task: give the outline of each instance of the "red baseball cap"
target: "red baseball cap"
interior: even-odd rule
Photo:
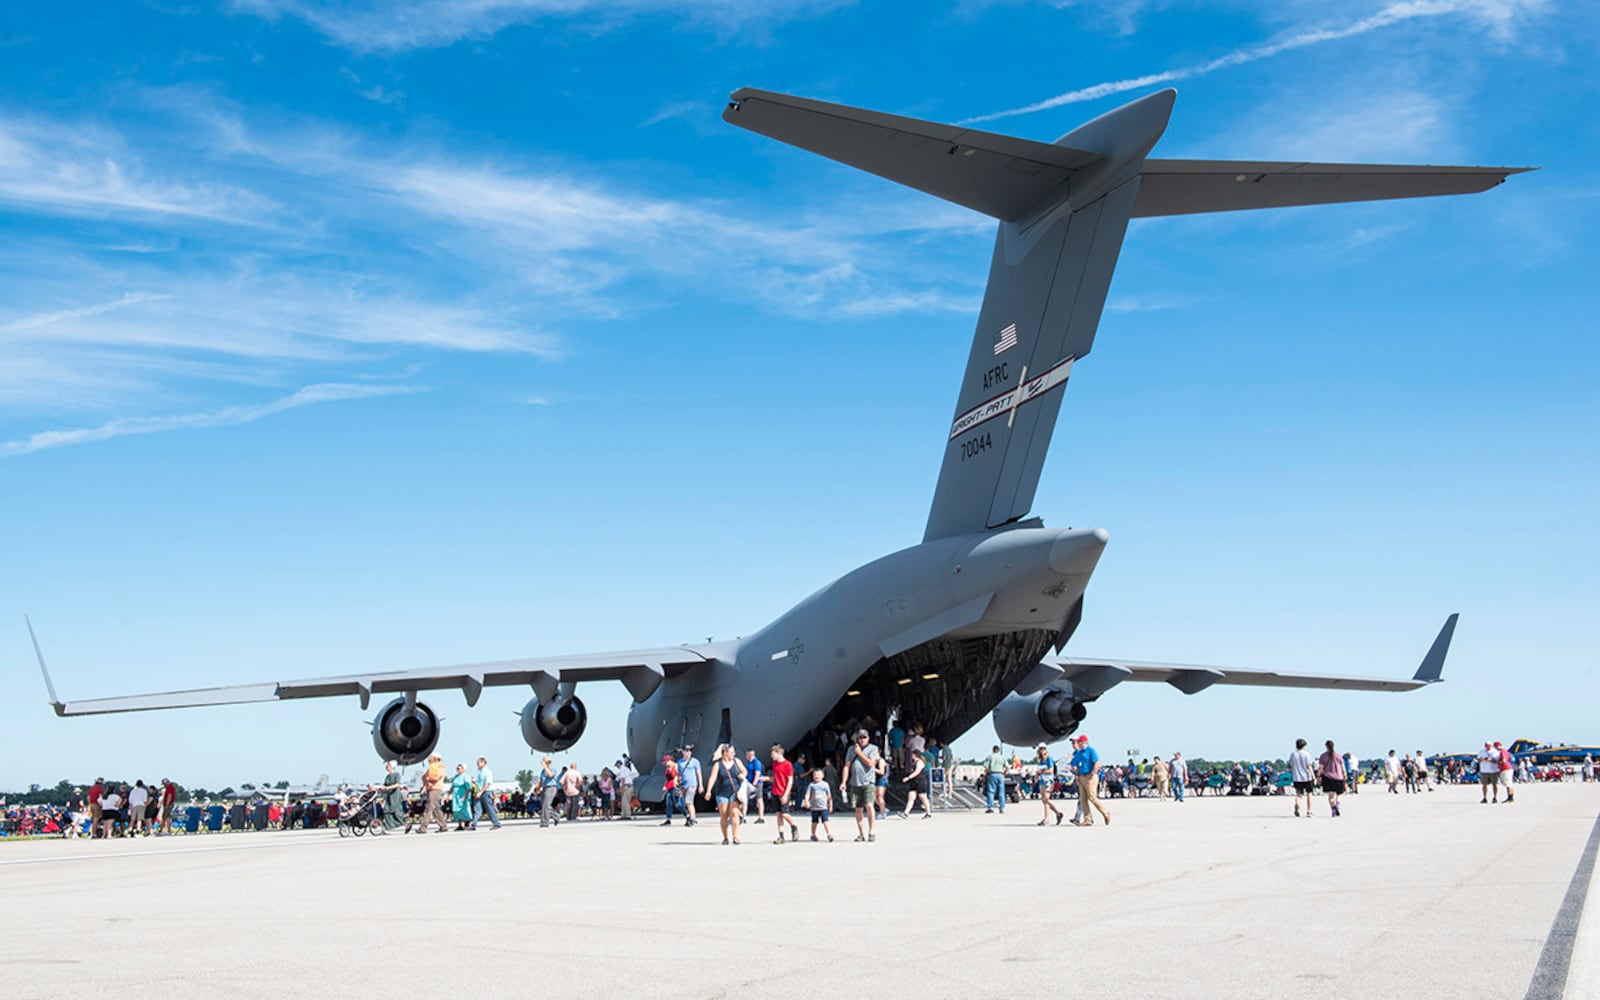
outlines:
[[[1493,746],[1497,748],[1502,748],[1502,743],[1499,741],[1494,741]]]

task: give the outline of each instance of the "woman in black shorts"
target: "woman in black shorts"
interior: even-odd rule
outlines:
[[[1346,790],[1346,776],[1342,756],[1336,752],[1332,739],[1325,742],[1326,750],[1319,758],[1319,773],[1323,791],[1327,794],[1331,815],[1336,818],[1340,815],[1339,798]]]

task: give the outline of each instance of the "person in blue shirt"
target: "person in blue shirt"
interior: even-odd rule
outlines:
[[[754,822],[760,824],[764,823],[764,769],[753,748],[746,750],[746,757],[744,764],[746,779],[751,789],[750,793],[757,816]],[[748,802],[744,811],[748,812]]]
[[[500,830],[502,826],[491,787],[493,780],[492,771],[488,768],[486,757],[479,757],[476,762],[477,770],[474,780],[478,795],[472,806],[472,815],[471,828],[475,830],[480,816],[487,814],[493,830]]]
[[[679,781],[682,799],[685,809],[686,817],[685,826],[693,826],[697,823],[694,798],[703,791],[703,783],[701,765],[693,755],[694,747],[691,743],[682,748],[682,754],[679,764]]]
[[[1044,817],[1037,825],[1046,826],[1053,812],[1056,826],[1062,822],[1063,814],[1050,800],[1055,787],[1056,777],[1056,766],[1046,743],[1039,743],[1036,748],[1037,786],[1044,809]]]
[[[1093,826],[1093,809],[1099,811],[1107,826],[1110,822],[1109,814],[1098,798],[1098,787],[1099,756],[1089,744],[1086,736],[1080,734],[1073,738],[1074,752],[1071,761],[1077,775],[1080,817],[1074,820],[1073,824],[1079,826]]]

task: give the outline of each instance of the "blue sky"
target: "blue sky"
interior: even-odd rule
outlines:
[[[1600,740],[1593,718],[1597,473],[1597,47],[1600,25],[1582,5],[1533,0],[1219,4],[960,2],[902,5],[551,0],[334,4],[246,0],[218,5],[69,4],[7,10],[0,25],[0,607],[12,618],[0,703],[8,747],[0,786],[116,772],[205,783],[366,776],[376,763],[354,700],[60,721],[47,711],[21,617],[32,614],[64,697],[78,697],[691,641],[746,633],[854,565],[919,540],[987,266],[992,230],[987,219],[720,123],[725,95],[745,84],[1048,140],[1123,101],[1171,84],[1180,96],[1157,156],[1540,165],[1477,197],[1134,222],[1093,354],[1076,368],[1034,510],[1053,525],[1102,526],[1112,534],[1071,649],[1087,654],[1359,674],[1409,674],[1447,612],[1463,613],[1444,686],[1409,696],[1121,688],[1093,706],[1085,729],[1105,751],[1279,756],[1296,736],[1339,739],[1365,754],[1526,737]],[[508,773],[528,758],[512,716],[526,694],[491,690],[475,710],[444,694],[446,757],[488,756]],[[625,693],[590,686],[591,730],[573,756],[594,767],[620,750]],[[993,739],[985,723],[959,745],[974,752]]]

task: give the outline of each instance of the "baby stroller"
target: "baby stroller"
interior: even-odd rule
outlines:
[[[1232,796],[1248,794],[1249,786],[1249,779],[1241,769],[1235,769],[1228,778],[1228,788],[1227,795]]]
[[[353,835],[358,837],[370,832],[375,836],[382,835],[385,831],[378,817],[378,802],[381,790],[370,788],[354,795],[339,810],[337,824],[340,837],[344,837]]]

